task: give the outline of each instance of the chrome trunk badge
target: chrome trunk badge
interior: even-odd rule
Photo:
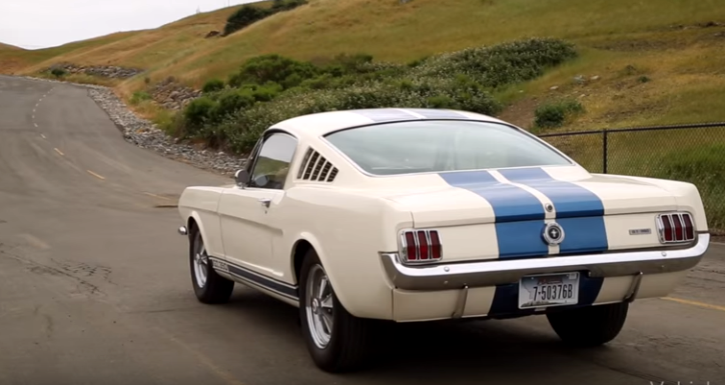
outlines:
[[[558,223],[553,222],[547,223],[545,227],[542,235],[544,240],[550,245],[558,245],[562,243],[565,237],[565,234],[563,229]]]

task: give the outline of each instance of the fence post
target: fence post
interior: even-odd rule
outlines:
[[[606,174],[608,169],[608,155],[607,157],[608,151],[608,130],[604,128],[603,133],[603,173]]]

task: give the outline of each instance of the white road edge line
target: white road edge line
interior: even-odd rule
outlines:
[[[102,176],[89,170],[85,170],[90,174],[93,175],[93,176],[102,180],[105,180],[105,177]]]
[[[34,125],[37,129],[38,127],[37,123],[34,123]]]
[[[61,152],[58,148],[54,148],[54,149],[58,154],[62,156],[64,155],[63,152]]]
[[[44,139],[46,139],[45,135],[41,134],[41,137]]]

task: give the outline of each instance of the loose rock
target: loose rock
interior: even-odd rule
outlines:
[[[71,74],[83,73],[90,75],[108,78],[116,78],[123,79],[133,77],[145,71],[143,69],[131,68],[127,68],[116,66],[92,66],[78,65],[71,63],[57,63],[46,69],[47,73],[54,69],[59,68]]]
[[[155,85],[151,91],[152,99],[165,108],[171,110],[181,110],[193,100],[201,96],[202,92],[182,85],[176,82],[175,78],[171,77]]]

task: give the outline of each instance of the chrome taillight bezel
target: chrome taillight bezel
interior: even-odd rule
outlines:
[[[439,231],[435,229],[403,229],[399,235],[399,258],[402,263],[411,265],[422,264],[429,264],[439,262],[443,259],[442,239]],[[408,245],[406,238],[406,233],[412,233],[413,239],[416,247],[416,260],[409,260],[407,251]],[[428,246],[427,259],[422,259],[420,244],[418,238],[418,233],[424,233]],[[431,234],[435,233],[438,239],[438,248],[439,246],[438,258],[433,258],[433,244]]]
[[[663,244],[682,244],[694,242],[697,238],[697,231],[695,221],[693,215],[688,212],[670,212],[668,213],[661,213],[656,216],[656,222],[659,240]],[[675,218],[679,219],[682,229],[682,239],[677,239],[677,235],[675,222]],[[688,217],[692,227],[692,237],[688,237],[685,218]],[[665,220],[670,226],[670,235],[672,236],[672,240],[667,240],[665,236],[666,227],[665,224]]]

